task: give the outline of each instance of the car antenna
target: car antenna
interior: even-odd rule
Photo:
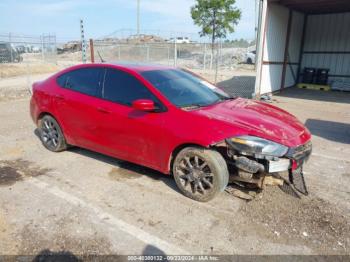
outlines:
[[[97,51],[97,52],[102,63],[106,62],[105,61],[102,57],[99,51]]]

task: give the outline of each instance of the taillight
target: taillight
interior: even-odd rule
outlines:
[[[31,94],[33,94],[37,84],[39,83],[35,82],[32,84],[32,86],[30,90],[29,90]]]

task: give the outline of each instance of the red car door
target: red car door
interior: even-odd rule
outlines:
[[[100,102],[101,88],[101,82],[104,72],[103,68],[93,67],[89,67],[87,68],[82,68],[68,72],[58,77],[57,82],[59,86],[55,91],[53,98],[53,107],[56,111],[55,114],[63,126],[66,137],[70,143],[91,149],[96,149],[96,145],[99,141],[99,137],[97,132],[98,124],[101,119],[101,114],[98,110],[98,103]]]
[[[98,128],[100,146],[104,152],[122,159],[152,167],[159,167],[159,153],[162,146],[164,134],[164,125],[167,112],[159,100],[137,79],[133,75],[117,69],[107,68],[104,83],[102,87],[102,100],[100,104],[102,120]],[[160,112],[145,112],[137,110],[131,107],[132,102],[138,99],[149,99],[154,101]]]

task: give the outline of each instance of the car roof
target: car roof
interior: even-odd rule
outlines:
[[[96,62],[98,63],[93,63],[79,64],[69,67],[57,73],[56,77],[61,75],[62,74],[75,70],[83,68],[90,68],[95,66],[99,67],[104,66],[110,67],[114,67],[117,69],[123,69],[136,72],[137,73],[141,73],[147,71],[161,70],[165,70],[178,69],[175,67],[167,66],[163,65],[147,63],[124,62],[119,62],[115,63],[111,62]]]
[[[158,70],[162,70],[175,69],[175,67],[168,66],[156,64],[148,63],[142,63],[124,62],[120,62],[116,63],[102,63],[106,65],[107,64],[116,66],[135,71],[140,72]]]

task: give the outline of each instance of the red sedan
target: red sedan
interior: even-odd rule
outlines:
[[[151,168],[167,174],[173,174],[178,187],[186,196],[199,201],[208,201],[225,188],[230,180],[244,184],[254,184],[258,187],[262,187],[267,176],[277,177],[280,172],[289,172],[290,184],[302,179],[302,184],[295,189],[307,194],[302,172],[302,166],[311,153],[311,136],[309,131],[292,115],[274,106],[257,101],[232,97],[210,83],[190,72],[175,68],[151,65],[102,63],[80,65],[68,68],[43,81],[33,84],[33,93],[30,104],[31,115],[40,132],[41,141],[48,150],[56,152],[63,151],[70,145],[85,148]]]

